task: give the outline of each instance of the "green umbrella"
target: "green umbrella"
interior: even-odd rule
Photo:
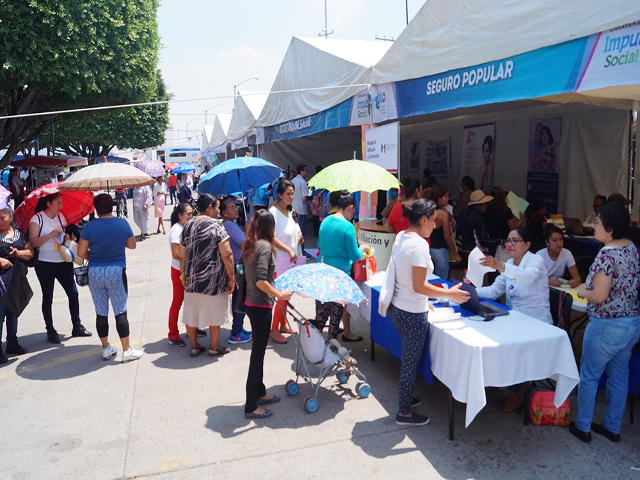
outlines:
[[[349,192],[387,190],[393,188],[399,188],[399,182],[397,178],[383,168],[373,163],[353,159],[336,163],[324,169],[309,180],[308,186],[318,189],[324,189],[331,191],[348,190]]]

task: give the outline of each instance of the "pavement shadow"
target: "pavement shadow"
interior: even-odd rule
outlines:
[[[84,375],[113,364],[114,360],[105,362],[101,355],[102,349],[100,345],[81,345],[77,346],[66,346],[62,348],[53,348],[36,355],[31,356],[20,362],[16,369],[16,373],[20,376],[32,380],[54,380],[67,379]]]
[[[183,347],[177,347],[169,344],[167,339],[163,339],[152,343],[145,344],[142,349],[147,355],[162,355],[151,361],[156,367],[178,370],[185,370],[202,367],[221,360],[228,355],[210,357],[206,350],[196,357],[190,357],[191,343],[186,339],[187,345]],[[199,340],[200,345],[206,348],[210,345],[210,341],[208,337],[201,337]],[[221,340],[221,346],[225,346],[225,342]],[[235,346],[231,346],[232,351],[231,356]]]
[[[22,336],[18,335],[18,343],[23,347],[27,349],[30,354],[52,349],[56,350],[66,347],[65,343],[55,345],[48,342],[46,333],[43,328],[43,332],[26,335]],[[65,338],[63,334],[59,334],[61,342],[65,342],[72,339],[70,336]],[[4,345],[6,348],[6,343]]]
[[[306,411],[304,405],[306,396],[314,394],[311,387],[300,382],[300,392],[294,396],[283,394],[285,390],[284,385],[278,385],[268,388],[268,393],[279,395],[283,398],[279,403],[265,406],[273,410],[274,414],[266,419],[245,419],[244,414],[244,404],[238,405],[224,405],[211,407],[206,411],[207,417],[206,428],[218,433],[224,438],[233,438],[259,428],[284,429],[296,429],[321,424],[327,421],[333,421],[336,415],[343,410],[346,401],[367,401],[358,398],[350,389],[338,385],[327,388],[321,388],[318,394],[318,410],[311,414]]]

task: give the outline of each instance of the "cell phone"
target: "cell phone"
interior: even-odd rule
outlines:
[[[244,264],[236,264],[235,267],[235,272],[238,274],[244,274]]]

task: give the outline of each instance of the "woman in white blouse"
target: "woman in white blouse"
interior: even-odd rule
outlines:
[[[163,218],[167,193],[167,186],[164,180],[164,176],[158,177],[156,182],[153,186],[153,190],[155,217],[158,218],[158,223],[157,232],[159,235],[161,227],[164,235],[166,233],[163,221]]]
[[[285,272],[278,270],[282,264],[277,260],[285,255],[290,258],[294,258],[301,254],[300,244],[304,241],[299,225],[294,219],[291,205],[294,197],[295,188],[292,182],[288,180],[282,180],[278,183],[277,190],[277,202],[268,210],[275,217],[275,235],[274,244],[276,248],[276,278]],[[291,331],[287,325],[284,309],[285,305],[283,301],[279,301],[274,310],[272,326],[270,333],[270,338],[278,343],[286,343],[287,339],[281,333],[297,333]]]
[[[505,244],[510,259],[505,263],[499,261],[490,255],[481,260],[481,265],[496,269],[500,274],[492,285],[477,289],[477,293],[480,298],[496,299],[505,294],[507,306],[515,310],[547,323],[553,324],[550,309],[547,271],[542,257],[530,252],[531,238],[529,231],[523,228],[516,228],[510,232]],[[524,386],[518,385],[509,388],[513,390],[502,407],[503,412],[510,412],[516,408],[524,396]]]

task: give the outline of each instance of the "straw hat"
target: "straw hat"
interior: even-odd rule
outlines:
[[[470,198],[469,205],[477,205],[489,202],[495,198],[489,195],[485,195],[483,191],[481,190],[475,190],[475,191],[471,193]]]
[[[624,206],[630,205],[633,201],[623,196],[622,194],[618,193],[613,193],[608,197],[607,202],[608,203],[618,203]]]

